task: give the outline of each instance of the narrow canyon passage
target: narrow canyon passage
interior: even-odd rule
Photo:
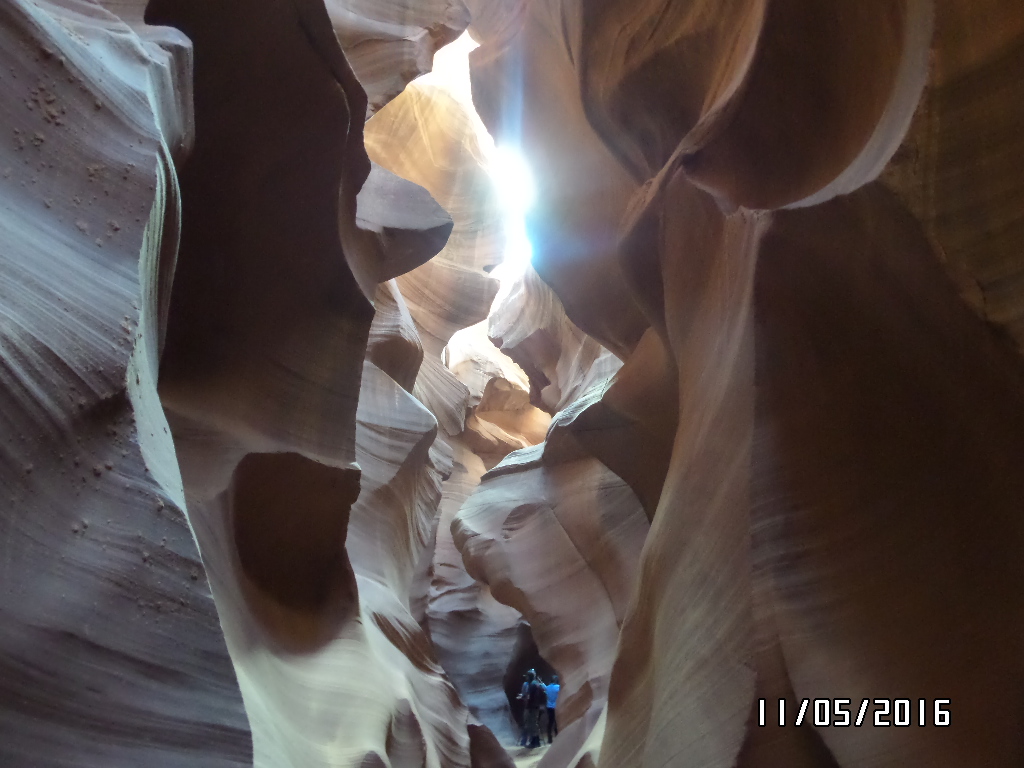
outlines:
[[[1,0],[0,18],[0,768],[1011,768],[1024,762],[1024,259],[1024,7],[1014,0],[865,0],[827,4],[801,0]]]

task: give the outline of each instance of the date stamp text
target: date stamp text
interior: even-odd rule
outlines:
[[[817,727],[897,727],[924,726],[947,727],[951,724],[950,699],[919,699],[865,698],[858,700],[840,698],[832,699],[827,698],[805,699],[788,703],[786,699],[768,700],[758,699],[758,726],[763,727],[771,725],[782,726],[812,724]]]

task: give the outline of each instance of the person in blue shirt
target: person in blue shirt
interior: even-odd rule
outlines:
[[[548,743],[552,744],[554,736],[558,734],[558,729],[555,714],[555,710],[560,689],[558,674],[554,674],[551,681],[546,687],[547,701],[547,729]]]

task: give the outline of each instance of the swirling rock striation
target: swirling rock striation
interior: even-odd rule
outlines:
[[[1020,359],[964,306],[940,265],[946,264],[980,315],[1014,333],[1014,255],[1001,238],[1015,227],[1013,173],[1022,158],[1005,126],[1018,100],[1008,77],[1022,16],[1010,3],[993,3],[983,11],[925,2],[823,6],[799,2],[575,3],[470,3],[481,48],[472,55],[474,90],[489,128],[506,136],[518,131],[533,162],[555,170],[539,191],[537,271],[563,301],[570,319],[623,356],[624,400],[602,393],[603,419],[627,412],[622,434],[652,434],[643,455],[659,470],[643,474],[620,447],[590,443],[589,450],[631,483],[653,519],[631,608],[623,621],[598,765],[666,765],[683,755],[695,765],[957,765],[976,760],[1010,766],[1021,758],[1005,703],[1018,698],[1015,650],[1023,638],[1019,599],[1001,589],[1019,583],[1020,525],[1011,511],[1024,491],[1003,469],[1022,458]],[[832,696],[942,697],[942,690],[959,690],[970,730],[772,731],[751,726],[757,699],[817,697],[824,689]],[[643,414],[646,402],[677,402],[676,412],[659,425]],[[597,210],[615,225],[603,243],[592,245],[597,226],[582,223]],[[978,174],[980,158],[1000,158],[998,172]],[[570,265],[566,241],[582,249]]]
[[[272,4],[239,28],[240,6],[166,2],[149,12],[177,23],[195,39],[197,147],[183,177],[184,231],[161,388],[171,419],[194,526],[206,561],[252,726],[256,765],[500,765],[500,753],[475,726],[436,662],[421,624],[434,516],[450,461],[432,415],[408,393],[416,379],[424,348],[394,277],[428,258],[443,245],[452,224],[424,190],[368,162],[361,139],[366,99],[338,44],[323,7],[309,2]],[[252,120],[249,103],[267,107],[268,119]]]
[[[483,477],[479,488],[465,503],[452,522],[452,534],[469,573],[487,585],[496,599],[521,611],[529,623],[541,656],[559,672],[562,687],[557,712],[560,730],[557,748],[543,758],[545,765],[557,765],[569,759],[583,744],[603,712],[615,650],[648,527],[641,505],[627,485],[597,460],[578,451],[565,456],[552,442],[513,453]]]
[[[0,228],[4,245],[0,257],[0,420],[3,434],[0,597],[0,763],[6,766],[250,765],[251,743],[241,698],[188,519],[173,445],[155,389],[178,233],[179,201],[174,161],[183,158],[191,142],[190,44],[177,30],[129,26],[93,2],[6,2],[0,10],[0,98],[5,137],[0,148]]]
[[[563,674],[562,733],[542,767],[689,766],[1018,766],[1024,626],[1020,463],[1024,460],[1021,119],[1024,12],[1013,0],[815,3],[811,0],[467,0],[265,0],[99,0],[10,0],[0,10],[0,230],[0,446],[0,658],[0,761],[5,765],[505,766],[499,742],[516,738],[507,695],[527,654]],[[757,699],[875,698],[953,698],[954,728],[757,728]],[[505,239],[488,159],[490,143],[473,107],[499,143],[521,146],[537,175],[537,202],[529,218],[535,262],[491,315]],[[412,79],[473,20],[473,77]]]
[[[408,83],[417,76],[430,71],[434,53],[444,45],[458,37],[468,23],[468,12],[460,0],[324,0],[336,35],[368,97],[367,118],[401,93]]]

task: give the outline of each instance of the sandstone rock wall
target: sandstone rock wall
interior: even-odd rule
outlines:
[[[535,247],[536,267],[578,325],[606,342],[624,358],[620,381],[601,396],[601,424],[624,435],[646,434],[646,473],[597,433],[586,430],[591,452],[631,484],[653,518],[632,605],[624,621],[611,683],[600,765],[882,765],[1012,764],[1020,758],[1008,702],[1018,700],[1015,650],[1024,636],[1019,600],[1002,587],[1018,583],[1020,486],[999,468],[1021,460],[1020,359],[956,294],[954,279],[981,316],[1015,333],[1012,292],[1018,255],[1001,240],[1015,225],[1013,182],[987,184],[1021,162],[1010,133],[996,134],[1022,99],[1003,77],[1018,39],[1020,11],[1000,2],[982,9],[917,2],[828,6],[806,3],[583,3],[578,2],[472,3],[473,27],[483,44],[472,56],[474,91],[488,126],[500,136],[522,136],[530,160],[553,173],[540,188]],[[969,729],[767,730],[751,725],[758,699],[819,697],[938,697],[957,689]],[[588,249],[588,271],[570,268],[563,242],[587,243],[601,228],[581,223],[597,209],[618,226],[605,239],[618,247]],[[677,401],[660,423],[645,416],[644,402]],[[985,175],[983,157],[1003,159],[996,176]]]
[[[4,27],[6,115],[25,111],[25,125],[12,125],[5,252],[3,304],[10,320],[9,395],[11,512],[4,517],[5,586],[4,765],[92,764],[423,765],[503,765],[507,758],[486,729],[473,722],[437,663],[422,625],[441,479],[452,471],[450,451],[435,440],[436,420],[410,394],[424,352],[404,300],[391,278],[426,261],[444,245],[453,224],[426,191],[367,161],[361,137],[367,99],[343,56],[322,5],[272,2],[253,18],[238,3],[153,2],[146,17],[184,30],[146,26],[143,2],[108,3],[130,23],[85,1],[7,8]]]
[[[546,765],[562,765],[581,747],[603,711],[615,649],[648,526],[639,502],[625,483],[592,457],[552,458],[542,445],[511,454],[483,478],[479,489],[463,505],[452,526],[455,543],[462,553],[469,573],[487,585],[496,599],[520,610],[529,623],[540,654],[559,672],[561,688],[557,712],[560,731],[557,748],[543,758]]]
[[[540,768],[670,766],[1013,766],[1021,763],[1024,560],[1024,384],[1021,258],[1024,10],[1013,0],[816,3],[812,0],[386,0],[8,0],[0,9],[0,670],[0,762],[5,766],[503,766],[517,734],[507,696],[522,654],[535,652],[562,675],[561,736]],[[952,728],[758,728],[758,699],[796,711],[804,698],[951,699]],[[505,235],[488,161],[492,140],[521,147],[536,176],[537,200],[528,220],[535,265],[498,296]],[[413,80],[470,23],[472,72]]]
[[[189,43],[176,29],[133,29],[95,3],[63,1],[4,4],[0,11],[0,114],[4,114],[0,158],[0,312],[0,431],[2,438],[0,525],[0,763],[7,766],[249,765],[252,756],[246,715],[188,519],[172,442],[156,391],[157,368],[166,322],[169,281],[174,272],[179,222],[179,191],[174,166],[192,144]]]
[[[196,49],[197,132],[206,140],[207,161],[185,172],[185,198],[194,191],[193,217],[186,203],[182,262],[190,258],[192,282],[180,285],[180,322],[165,355],[162,389],[172,420],[190,506],[251,721],[256,765],[487,766],[508,760],[487,731],[468,721],[468,713],[437,663],[423,623],[440,483],[451,471],[451,451],[436,438],[436,418],[412,395],[424,355],[438,366],[440,349],[424,343],[397,276],[416,268],[444,246],[453,224],[425,190],[368,161],[362,145],[366,99],[318,5],[308,4],[283,4],[240,32],[227,24],[239,8],[171,4],[164,10],[192,36]],[[278,117],[276,127],[252,118],[243,107],[245,89]],[[252,185],[253,155],[271,129],[278,133],[273,152],[262,152],[263,183]],[[449,259],[455,269],[476,256],[472,249]],[[248,398],[224,396],[243,381]],[[214,217],[223,217],[216,239],[210,235]],[[232,258],[241,280],[228,282]],[[303,207],[279,205],[292,198]]]

